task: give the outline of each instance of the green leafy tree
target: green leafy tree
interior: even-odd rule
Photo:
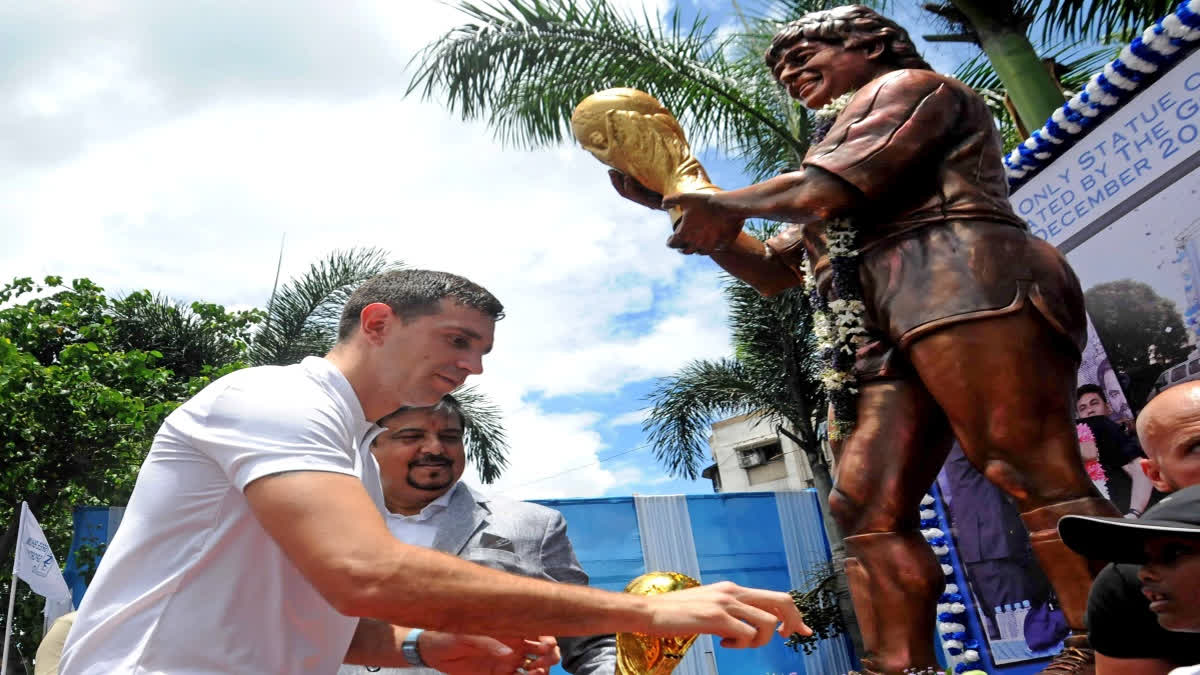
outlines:
[[[100,287],[83,278],[65,286],[59,277],[48,277],[40,284],[28,278],[17,279],[0,289],[0,435],[7,461],[0,480],[0,522],[6,523],[0,543],[5,562],[0,564],[0,580],[9,586],[20,501],[27,501],[42,525],[61,564],[69,548],[73,505],[124,503],[130,494],[139,466],[160,423],[172,409],[212,379],[240,366],[246,351],[246,331],[258,317],[255,313],[228,313],[216,305],[183,307],[158,303],[148,295],[137,294],[118,300],[109,299]],[[191,331],[205,336],[222,361],[188,361],[185,350],[172,354],[180,374],[161,366],[162,352],[132,343],[139,335],[123,322],[129,315],[143,310],[184,315]],[[31,658],[41,635],[41,599],[20,585],[15,620],[13,662],[19,665]]]
[[[1185,324],[1174,303],[1158,294],[1147,284],[1129,279],[1095,285],[1085,293],[1086,307],[1114,370],[1129,377],[1126,396],[1135,411],[1148,400],[1155,380],[1162,371],[1186,359],[1190,350]]]
[[[286,365],[298,362],[307,356],[322,355],[329,351],[336,340],[338,322],[342,308],[352,292],[368,278],[389,270],[403,268],[402,262],[388,262],[388,253],[376,248],[357,248],[348,250],[336,250],[310,266],[305,272],[276,289],[268,303],[262,328],[256,333],[250,351],[250,361],[255,365]]]

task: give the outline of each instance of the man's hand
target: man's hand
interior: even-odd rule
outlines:
[[[721,636],[721,646],[731,648],[760,647],[769,641],[774,630],[784,637],[796,633],[808,636],[813,632],[806,626],[791,596],[786,593],[744,588],[730,582],[719,583],[648,597],[654,603],[652,625],[648,633],[658,635],[683,635],[697,633],[706,633]]]
[[[663,199],[662,195],[646,187],[632,177],[615,170],[609,170],[610,179],[616,191],[623,197],[638,204],[654,210],[664,210],[662,203]]]
[[[555,638],[546,636],[533,640],[508,639],[499,640],[483,636],[459,635],[434,631],[425,631],[417,638],[418,646],[422,659],[430,666],[451,675],[511,675],[515,672],[522,672],[531,675],[548,675],[550,668],[559,662],[560,654]]]
[[[665,197],[661,203],[664,208],[680,207],[682,215],[673,235],[667,241],[668,246],[681,250],[686,254],[697,252],[706,253],[723,250],[736,239],[743,226],[743,219],[737,216],[722,204],[721,193],[681,193]]]

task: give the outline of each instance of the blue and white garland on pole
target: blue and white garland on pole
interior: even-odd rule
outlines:
[[[964,597],[955,580],[947,533],[937,512],[933,507],[936,499],[927,493],[921,502],[920,525],[922,534],[931,547],[939,562],[943,573],[947,578],[946,586],[937,606],[937,631],[941,638],[944,649],[953,662],[953,671],[961,675],[980,670],[980,655],[978,642],[968,636],[966,622],[966,606],[963,601]]]
[[[1063,144],[1076,139],[1102,115],[1141,88],[1147,79],[1179,60],[1187,51],[1184,47],[1200,40],[1200,0],[1183,0],[1175,12],[1166,16],[1148,28],[1099,73],[1093,76],[1084,89],[1053,113],[1044,126],[1036,131],[1004,159],[1010,185],[1013,189],[1047,164],[1071,144]]]

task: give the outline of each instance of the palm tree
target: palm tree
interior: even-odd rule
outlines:
[[[708,427],[713,421],[752,411],[798,445],[809,460],[816,489],[826,497],[832,487],[829,470],[821,452],[813,419],[825,410],[825,397],[817,374],[821,367],[813,339],[811,309],[803,288],[794,288],[767,299],[737,278],[725,276],[723,292],[730,308],[729,319],[735,354],[727,359],[693,361],[672,376],[660,379],[649,397],[652,407],[643,426],[656,458],[672,475],[694,479],[708,454]]]
[[[352,291],[368,278],[389,270],[402,268],[402,263],[388,261],[387,253],[377,248],[356,248],[348,250],[336,250],[309,267],[307,271],[289,281],[274,292],[268,303],[263,324],[254,337],[249,356],[252,365],[285,365],[297,362],[307,355],[324,355],[334,345],[341,310]]]
[[[954,33],[925,37],[933,40],[970,42],[981,48],[1011,99],[1019,126],[1030,131],[1039,128],[1064,101],[1059,85],[1030,40],[1029,31],[1040,25],[1043,41],[1095,40],[1142,29],[1173,9],[1178,4],[1176,0],[950,0],[922,4],[926,10],[938,16],[953,29]]]
[[[125,350],[153,350],[161,355],[153,362],[155,366],[169,369],[180,378],[198,377],[245,360],[255,325],[262,321],[264,313],[256,309],[226,313],[222,306],[202,302],[184,303],[175,301],[164,295],[142,290],[113,299],[107,310],[116,334],[116,345]]]

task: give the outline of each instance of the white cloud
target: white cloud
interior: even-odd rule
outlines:
[[[263,304],[270,292],[281,235],[287,233],[283,275],[297,274],[336,247],[377,246],[410,264],[459,272],[491,288],[506,305],[508,316],[497,328],[497,347],[478,383],[502,405],[514,455],[502,490],[579,465],[593,466],[528,486],[527,496],[594,496],[628,483],[595,460],[609,451],[596,429],[608,423],[597,413],[555,415],[528,403],[531,394],[556,395],[616,391],[629,383],[668,374],[689,360],[728,353],[728,332],[715,267],[698,259],[682,257],[666,248],[667,217],[625,202],[612,192],[603,167],[577,147],[522,151],[500,149],[483,126],[461,123],[436,105],[403,98],[402,56],[461,19],[435,2],[268,3],[246,16],[242,3],[206,3],[205,8],[132,1],[90,5],[90,13],[50,8],[18,18],[33,33],[39,26],[54,50],[33,41],[7,49],[34,58],[24,73],[0,70],[0,150],[18,148],[23,168],[0,183],[1,268],[9,274],[87,276],[113,291],[143,288],[240,307]],[[35,148],[30,138],[52,139],[53,149]],[[222,39],[239,48],[223,54]]]
[[[614,427],[629,426],[641,426],[647,418],[650,408],[644,408],[635,410],[614,417],[609,420],[609,425]]]
[[[637,469],[624,469],[618,472],[610,471],[601,460],[600,455],[605,447],[600,435],[591,429],[601,422],[600,416],[592,413],[568,414],[548,414],[533,406],[521,406],[506,417],[506,428],[514,439],[509,469],[501,479],[492,485],[480,487],[483,491],[518,499],[542,499],[601,495],[615,487],[641,481],[644,475]],[[479,487],[474,479],[469,477],[470,484]]]

